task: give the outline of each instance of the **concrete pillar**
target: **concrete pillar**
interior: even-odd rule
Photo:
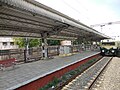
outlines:
[[[44,35],[44,34],[41,35],[42,37],[41,41],[42,39],[42,58],[44,59],[48,58],[48,47],[47,40]]]
[[[73,53],[74,44],[74,40],[71,40],[71,49],[70,53]]]
[[[27,37],[25,39],[25,44],[24,57],[24,62],[27,62],[27,57],[29,54],[29,41]]]
[[[26,54],[29,55],[29,40],[30,39],[26,38],[26,52],[27,50]]]
[[[80,37],[77,38],[79,48],[79,52],[83,50],[84,48],[83,44],[82,43],[84,42],[84,38]]]

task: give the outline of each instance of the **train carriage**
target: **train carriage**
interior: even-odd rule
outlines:
[[[100,45],[101,55],[105,56],[106,55],[116,56],[117,55],[120,48],[120,41],[116,40],[106,39],[108,40],[102,40],[100,43]]]

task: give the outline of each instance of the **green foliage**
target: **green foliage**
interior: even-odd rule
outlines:
[[[42,42],[38,39],[30,39],[29,42],[29,47],[36,47],[40,45],[41,43]]]
[[[49,82],[48,84],[41,88],[39,89],[42,90],[47,90],[53,86],[56,86],[60,81],[60,79],[59,79],[55,77],[54,77],[53,81]]]
[[[19,45],[20,48],[22,48],[26,46],[26,44],[28,41],[29,44],[29,48],[32,47],[40,46],[41,44],[41,40],[39,39],[29,39],[28,37],[28,40],[26,43],[26,39],[24,38],[14,38],[15,43],[18,45]],[[48,39],[50,40],[47,40],[48,45],[60,45],[60,40],[54,40]]]
[[[94,61],[98,59],[94,58],[93,59],[88,61],[86,64],[90,64],[94,62]]]
[[[53,81],[50,82],[46,85],[39,89],[40,90],[50,90],[48,89],[53,90],[55,89],[49,89],[53,86],[58,87],[59,85],[57,84],[62,83],[64,83],[68,80],[76,75],[78,75],[82,72],[87,68],[97,61],[100,57],[96,58],[94,58],[81,65],[74,70],[69,71],[64,74],[61,78],[57,78],[55,77],[54,76]]]
[[[54,40],[51,39],[47,40],[48,45],[60,45],[60,40]]]
[[[64,74],[62,77],[63,80],[67,80],[66,76]]]
[[[41,45],[41,41],[38,39],[28,39],[28,40],[26,43],[26,39],[24,38],[14,38],[15,43],[18,45],[19,45],[20,48],[22,48],[26,46],[26,44],[28,41],[29,47],[30,48],[31,47],[35,47]]]
[[[25,47],[25,39],[23,38],[14,38],[15,45],[16,43],[20,48]]]
[[[71,75],[75,75],[76,74],[74,70],[73,70],[68,73]]]
[[[81,43],[78,42],[78,40],[74,40],[73,43],[73,45],[77,45]]]

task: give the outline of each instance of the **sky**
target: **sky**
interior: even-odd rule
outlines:
[[[92,25],[106,23],[120,21],[120,0],[35,0],[54,9],[62,13],[79,21],[89,26]],[[112,37],[116,37],[120,36],[120,24],[113,24],[111,25],[107,25],[103,27],[102,28],[98,26],[93,28],[107,35]]]

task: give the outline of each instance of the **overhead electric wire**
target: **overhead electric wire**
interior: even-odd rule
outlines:
[[[81,5],[85,10],[86,11],[88,12],[89,10],[81,4],[82,3],[78,1],[80,0],[74,0]]]
[[[64,5],[65,4],[72,9],[83,16],[87,19],[89,20],[90,19],[82,14],[84,13],[82,13],[78,10],[63,0]]]

